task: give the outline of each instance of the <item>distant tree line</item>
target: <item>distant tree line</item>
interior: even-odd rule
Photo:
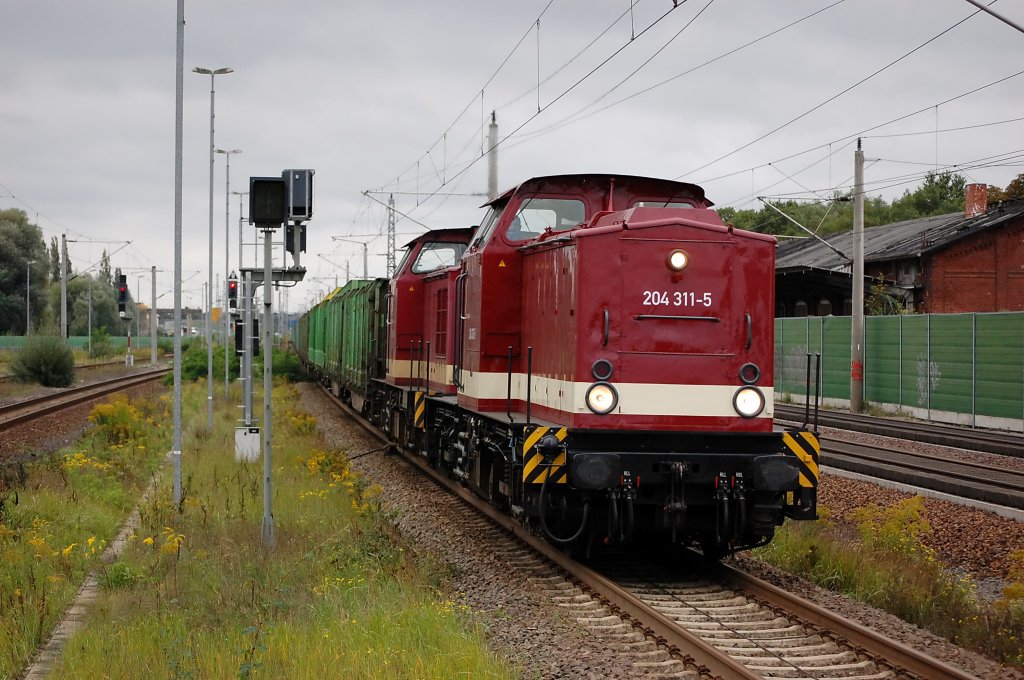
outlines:
[[[928,173],[920,186],[889,202],[880,197],[864,196],[864,224],[868,227],[963,211],[965,178],[957,173]],[[826,201],[813,203],[789,200],[772,202],[777,208],[804,226],[822,235],[851,230],[853,220],[853,202],[850,194],[836,192]],[[727,207],[717,210],[724,221],[742,229],[784,236],[806,236],[805,232],[770,207],[764,206],[758,210],[739,210]],[[988,186],[988,205],[1001,201],[1024,198],[1024,173],[1021,173],[1004,189],[994,186]]]
[[[31,311],[32,333],[59,335],[61,287],[60,282],[60,243],[54,236],[47,247],[40,228],[30,222],[26,213],[19,209],[0,209],[0,334],[26,335],[26,301]],[[74,335],[87,335],[91,307],[92,329],[112,335],[125,335],[126,328],[117,311],[114,277],[107,254],[104,250],[100,263],[91,271],[75,272],[68,265],[67,288],[69,334]]]

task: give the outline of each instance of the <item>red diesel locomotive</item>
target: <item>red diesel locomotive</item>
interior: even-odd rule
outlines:
[[[533,178],[491,201],[478,228],[431,231],[413,241],[385,293],[367,298],[377,313],[364,331],[377,338],[364,365],[380,367],[357,385],[340,379],[312,363],[301,321],[298,344],[304,359],[399,445],[413,449],[558,544],[613,543],[643,536],[699,546],[713,557],[767,543],[784,518],[813,519],[816,515],[818,441],[811,431],[779,431],[773,426],[774,288],[775,238],[724,225],[698,185],[624,175],[588,174]]]

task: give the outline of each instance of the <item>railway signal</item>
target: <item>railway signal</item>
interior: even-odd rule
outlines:
[[[232,272],[228,280],[228,309],[231,314],[237,314],[238,287],[238,280],[236,275]]]
[[[120,318],[126,318],[127,290],[126,275],[118,273],[117,296],[118,310]]]

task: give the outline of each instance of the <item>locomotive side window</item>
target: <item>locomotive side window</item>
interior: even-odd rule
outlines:
[[[412,267],[412,273],[417,274],[426,273],[457,264],[466,249],[466,245],[461,243],[439,242],[429,242],[424,244],[417,258]]]
[[[506,238],[513,242],[529,240],[538,236],[548,229],[556,232],[571,229],[585,221],[585,207],[582,201],[574,199],[530,198],[523,202],[506,232]]]
[[[486,242],[489,238],[504,208],[504,204],[500,206],[491,206],[476,231],[469,245],[469,249],[474,249]]]

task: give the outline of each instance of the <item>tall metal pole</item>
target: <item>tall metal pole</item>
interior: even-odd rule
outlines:
[[[861,413],[864,407],[864,388],[863,384],[864,362],[864,194],[863,184],[864,178],[864,156],[859,138],[855,155],[853,235],[853,262],[852,283],[853,289],[851,335],[851,381],[850,408],[852,413]]]
[[[141,276],[137,276],[137,293],[134,302],[136,321],[136,334],[139,344],[140,349],[141,347],[141,313],[139,309],[139,305],[141,300],[141,295],[140,291],[141,285]]]
[[[27,260],[26,283],[26,336],[31,336],[31,331],[30,280],[31,266],[34,262],[34,260]]]
[[[207,317],[206,332],[206,339],[208,359],[207,393],[208,430],[212,430],[213,424],[213,352],[212,319],[214,277],[213,262],[214,179],[215,127],[215,76],[232,72],[230,68],[209,69],[198,67],[194,67],[193,72],[210,76],[211,80],[210,102],[209,151],[209,180],[208,281],[206,292],[206,313]]]
[[[252,375],[254,327],[253,318],[253,290],[252,273],[248,271],[244,275],[244,285],[242,293],[244,298],[244,317],[243,350],[242,358],[244,365],[243,373],[245,381],[243,388],[244,395],[243,404],[243,415],[246,427],[251,427],[253,423],[253,390]]]
[[[92,283],[93,279],[91,274],[89,278],[88,295],[88,350],[91,355],[92,349],[92,340],[91,336],[92,330]]]
[[[396,265],[395,260],[395,240],[396,234],[395,207],[393,194],[389,194],[388,213],[387,245],[386,262],[386,273],[389,279],[395,272]]]
[[[174,341],[173,382],[174,386],[172,462],[173,466],[173,501],[176,506],[182,503],[182,381],[181,360],[182,356],[181,331],[182,237],[182,157],[183,135],[183,72],[184,50],[184,0],[177,0],[176,25],[176,95],[175,118],[174,241],[174,284],[173,333]]]
[[[226,164],[225,222],[225,291],[228,285],[229,257],[230,195],[230,155],[243,152],[239,149],[227,150],[216,149],[216,152],[225,155]],[[224,320],[223,328],[224,332],[224,358],[225,374],[224,379],[225,399],[229,399],[229,346],[230,320],[225,303],[223,316]]]
[[[264,420],[263,424],[264,446],[264,512],[262,526],[262,538],[265,547],[274,547],[274,526],[271,505],[272,439],[272,410],[271,406],[272,388],[272,275],[272,229],[264,229],[264,282],[263,301],[264,307],[263,326],[264,384]]]
[[[249,192],[243,192],[235,191],[231,194],[239,196],[239,215],[238,250],[238,268],[240,273],[244,265],[243,260],[243,216],[243,197],[248,195]]]
[[[67,262],[68,258],[67,253],[66,238],[66,234],[61,234],[61,241],[60,273],[61,281],[61,307],[60,311],[61,333],[61,337],[66,340],[68,338],[67,315]]]
[[[150,312],[151,356],[151,366],[156,366],[157,362],[157,316],[156,275],[156,268],[154,264],[151,268],[151,308]]]
[[[487,152],[488,160],[488,200],[493,200],[498,194],[498,127],[496,121],[496,113],[492,110],[492,115],[491,122],[489,126],[488,143],[489,147]]]

